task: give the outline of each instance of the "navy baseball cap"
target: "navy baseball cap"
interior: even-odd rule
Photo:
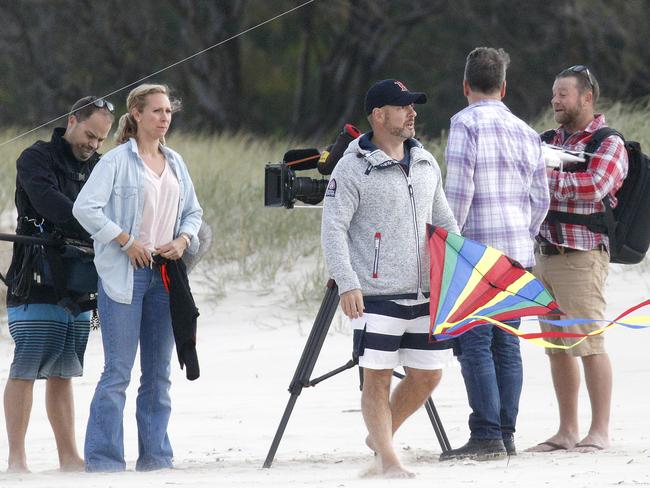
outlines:
[[[367,91],[364,104],[366,113],[369,115],[374,108],[380,108],[386,105],[403,106],[414,104],[425,104],[427,100],[426,94],[419,92],[410,92],[402,82],[394,79],[386,79],[377,82]]]

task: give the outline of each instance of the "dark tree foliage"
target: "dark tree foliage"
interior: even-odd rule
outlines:
[[[362,103],[365,90],[376,79],[398,77],[412,89],[428,92],[430,103],[418,108],[421,133],[433,135],[447,127],[449,117],[465,105],[460,88],[465,56],[474,47],[482,45],[506,48],[511,56],[506,103],[520,116],[529,120],[547,107],[554,74],[572,64],[587,64],[600,80],[603,96],[612,99],[638,98],[650,94],[650,50],[646,48],[650,2],[641,0],[613,2],[606,0],[549,0],[545,2],[454,0],[319,0],[152,77],[146,81],[169,83],[185,106],[175,125],[187,130],[212,131],[233,130],[301,137],[327,138],[349,120],[365,127]],[[105,0],[0,0],[0,125],[34,126],[66,112],[73,101],[85,94],[107,94],[218,43],[302,3],[300,0]],[[127,89],[110,97],[123,112]]]
[[[32,125],[65,112],[75,100],[86,94],[106,94],[166,67],[239,32],[246,1],[230,0],[221,2],[182,0],[109,0],[94,2],[83,0],[38,1],[34,0],[0,0],[0,50],[3,54],[0,66],[0,97],[2,124]],[[186,113],[182,119],[187,128],[210,131],[218,129],[237,129],[242,122],[241,41],[235,39],[146,80],[167,83],[185,103]],[[128,90],[110,97],[123,112]]]

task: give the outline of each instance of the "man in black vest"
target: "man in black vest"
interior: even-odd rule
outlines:
[[[27,472],[25,438],[31,411],[34,379],[46,379],[46,410],[55,435],[61,471],[83,470],[84,464],[77,450],[74,431],[74,407],[71,378],[82,375],[84,354],[89,332],[90,311],[74,315],[60,304],[64,291],[53,285],[57,279],[49,268],[41,246],[16,242],[8,275],[7,306],[9,329],[15,344],[14,356],[4,394],[4,407],[9,447],[8,470],[14,472]],[[18,217],[16,234],[35,236],[57,236],[90,242],[90,236],[72,216],[73,203],[99,157],[97,152],[109,133],[113,120],[113,104],[97,97],[83,97],[72,106],[66,128],[55,128],[50,142],[37,141],[18,157],[15,199]],[[80,297],[68,296],[72,301]]]

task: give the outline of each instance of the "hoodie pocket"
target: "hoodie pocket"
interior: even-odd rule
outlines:
[[[374,258],[373,263],[372,278],[377,278],[379,277],[378,273],[380,253],[381,243],[381,233],[376,231],[374,238]]]

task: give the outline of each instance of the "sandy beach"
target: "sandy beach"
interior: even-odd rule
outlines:
[[[474,486],[556,486],[585,487],[650,485],[650,397],[649,330],[632,331],[618,326],[605,334],[614,368],[613,412],[611,426],[612,447],[602,452],[583,454],[563,451],[547,454],[523,453],[523,449],[546,439],[557,429],[557,409],[543,348],[526,342],[522,346],[525,374],[516,439],[519,455],[503,461],[438,463],[441,450],[424,409],[416,413],[397,434],[395,442],[406,465],[417,473],[416,480],[361,479],[360,474],[371,465],[373,457],[363,442],[366,434],[360,413],[357,369],[347,371],[301,393],[271,469],[261,468],[290,394],[287,390],[317,310],[303,312],[281,304],[278,297],[241,287],[232,289],[226,298],[215,305],[204,295],[197,293],[200,308],[198,348],[202,375],[197,381],[189,382],[175,362],[173,366],[173,412],[169,431],[175,454],[175,469],[142,474],[134,471],[137,449],[134,411],[139,372],[136,366],[128,393],[125,414],[125,444],[127,472],[116,474],[59,474],[54,439],[45,414],[43,381],[36,384],[32,416],[27,436],[29,465],[33,473],[26,475],[0,473],[0,487],[114,487],[278,487],[319,486],[328,487],[425,486],[461,487]],[[459,366],[447,369],[433,398],[453,448],[462,445],[468,438],[467,416],[469,412]],[[607,288],[610,318],[650,295],[650,279],[645,265],[612,268]],[[85,375],[75,380],[78,443],[82,448],[89,405],[103,363],[100,332],[92,332],[87,348]],[[351,351],[351,334],[337,313],[313,374],[317,376],[347,362]],[[0,378],[6,379],[13,347],[4,323],[0,340]],[[584,436],[590,419],[585,388],[580,396],[581,428]],[[0,459],[3,464],[8,456],[4,425],[0,437]]]

